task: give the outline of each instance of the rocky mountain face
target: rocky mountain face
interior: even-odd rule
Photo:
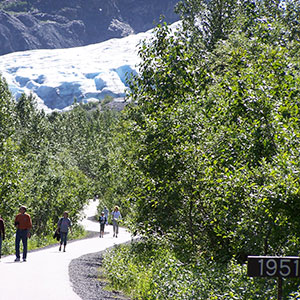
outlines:
[[[29,0],[25,1],[11,0],[0,0],[0,55],[18,51],[37,49],[51,49],[75,47],[102,42],[111,38],[124,37],[128,35],[144,31],[154,27],[154,24],[159,22],[160,16],[164,14],[166,22],[172,23],[178,20],[178,16],[174,12],[174,7],[179,0]]]

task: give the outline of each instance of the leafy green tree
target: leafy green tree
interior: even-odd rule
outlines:
[[[47,121],[44,112],[38,110],[35,98],[31,95],[27,96],[23,94],[18,101],[16,105],[16,114],[18,129],[18,134],[20,146],[20,149],[24,155],[34,153],[38,153],[44,148],[48,146],[48,142]]]
[[[227,39],[235,23],[238,13],[240,5],[240,1],[234,0],[185,0],[179,2],[176,7],[176,11],[181,17],[184,29],[189,33],[189,37],[196,41],[201,40],[208,49],[212,50],[218,41]],[[247,5],[251,1],[244,1],[243,5]]]
[[[97,191],[103,192],[110,186],[108,181],[108,160],[113,132],[110,131],[116,120],[115,114],[111,112],[101,112],[93,107],[91,111],[87,110],[84,106],[78,105],[70,112],[47,115],[37,109],[36,100],[32,95],[28,96],[24,95],[17,101],[11,97],[5,80],[1,78],[0,85],[0,111],[1,115],[0,168],[1,183],[0,188],[0,213],[5,219],[7,226],[8,236],[12,236],[13,228],[13,218],[20,204],[28,205],[33,222],[33,232],[38,239],[51,235],[58,220],[64,210],[68,210],[75,225],[81,217],[81,212],[87,200]]]
[[[1,75],[0,78],[0,131],[0,139],[1,143],[13,135],[15,129],[14,112],[14,101],[10,92],[9,91],[8,86],[5,80]]]
[[[0,215],[6,220],[8,235],[10,232],[12,227],[11,216],[18,202],[18,196],[23,193],[20,188],[22,180],[21,173],[23,163],[18,154],[18,148],[15,139],[15,131],[16,127],[14,110],[15,104],[10,92],[9,91],[8,86],[4,78],[0,76]]]
[[[179,237],[186,240],[181,246],[188,252],[195,246],[195,233],[192,224],[194,205],[190,197],[194,192],[194,188],[187,183],[197,174],[190,174],[195,164],[194,155],[198,152],[196,144],[199,138],[197,128],[200,120],[194,119],[198,109],[197,101],[194,97],[195,90],[199,93],[198,99],[205,93],[208,80],[205,63],[196,64],[199,57],[193,50],[179,32],[172,35],[167,26],[158,26],[156,33],[156,39],[149,45],[145,43],[141,46],[141,55],[143,59],[141,66],[141,74],[130,84],[133,92],[130,96],[137,105],[133,105],[127,110],[128,125],[127,129],[131,134],[127,143],[135,146],[134,151],[126,152],[124,159],[136,174],[131,182],[132,186],[128,192],[129,201],[133,215],[132,225],[140,234],[171,234],[170,239],[177,240]]]
[[[186,257],[201,252],[225,261],[234,256],[243,261],[248,254],[294,254],[298,244],[298,220],[291,218],[291,210],[298,211],[298,183],[295,176],[298,168],[298,115],[299,73],[298,45],[295,33],[287,28],[287,15],[291,20],[295,17],[279,6],[279,2],[237,2],[235,8],[232,1],[184,1],[187,5],[183,7],[183,16],[186,22],[193,22],[194,26],[184,26],[173,34],[167,26],[158,26],[153,40],[142,43],[140,50],[141,61],[139,73],[130,84],[132,92],[129,96],[134,104],[125,113],[126,125],[131,134],[126,145],[131,145],[122,158],[133,173],[131,185],[124,196],[124,204],[130,208],[132,218],[131,227],[144,236],[160,235],[167,236],[173,248]],[[229,22],[223,21],[222,34],[212,28],[210,34],[204,33],[198,38],[194,38],[199,30],[196,21],[206,22],[207,9],[217,12],[226,7],[227,11],[224,17],[231,18]]]

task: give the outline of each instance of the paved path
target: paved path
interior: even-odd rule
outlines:
[[[97,252],[117,244],[129,241],[131,238],[130,234],[121,227],[118,238],[113,238],[112,233],[112,226],[108,225],[105,229],[105,234],[103,239],[98,237],[67,243],[66,252],[59,252],[57,246],[29,253],[27,256],[27,262],[14,262],[15,256],[12,255],[2,258],[0,262],[0,300],[55,300],[59,299],[68,300],[80,300],[79,296],[73,292],[68,273],[68,266],[72,259],[77,258],[85,254]],[[87,230],[99,232],[99,224],[86,219],[83,224]],[[89,206],[85,210],[87,218],[96,214],[96,202],[91,201]]]

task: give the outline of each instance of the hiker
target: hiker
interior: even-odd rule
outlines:
[[[67,251],[66,250],[66,248],[68,233],[70,227],[70,231],[72,234],[72,225],[71,221],[68,217],[68,213],[66,210],[63,214],[63,217],[60,218],[57,225],[58,225],[58,229],[60,233],[60,242],[59,251],[61,251],[62,243],[64,246],[63,252]]]
[[[5,227],[3,219],[2,219],[0,215],[0,258],[1,260],[1,255],[2,251],[1,253],[2,246],[2,242],[5,238]]]
[[[106,218],[106,225],[108,225],[108,215],[109,211],[107,207],[105,207],[103,213],[104,211],[104,214]]]
[[[119,210],[119,207],[117,206],[115,206],[114,211],[112,213],[113,230],[113,237],[118,237],[119,226],[119,222],[122,218],[121,214]]]
[[[19,208],[19,213],[15,218],[16,233],[15,244],[16,257],[15,261],[17,262],[20,261],[20,242],[22,239],[23,249],[23,261],[25,262],[27,258],[27,247],[28,239],[31,235],[30,230],[32,227],[32,223],[30,215],[26,213],[27,209],[27,207],[23,205]]]
[[[104,228],[107,220],[105,214],[104,216],[104,212],[102,212],[100,218],[99,216],[100,228],[100,238],[103,238],[104,236]]]

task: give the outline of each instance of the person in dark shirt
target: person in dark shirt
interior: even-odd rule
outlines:
[[[104,228],[107,221],[106,216],[105,217],[104,212],[102,212],[100,218],[99,216],[100,230],[100,238],[103,238],[104,236]]]
[[[60,233],[60,242],[59,251],[61,251],[61,247],[63,243],[64,245],[63,252],[67,251],[66,250],[66,247],[68,235],[69,227],[72,234],[72,225],[71,221],[68,217],[68,213],[66,210],[63,214],[63,217],[60,218],[57,225]]]
[[[2,219],[0,215],[0,258],[1,260],[1,255],[2,251],[1,253],[2,246],[2,242],[5,238],[5,227],[3,219]]]

